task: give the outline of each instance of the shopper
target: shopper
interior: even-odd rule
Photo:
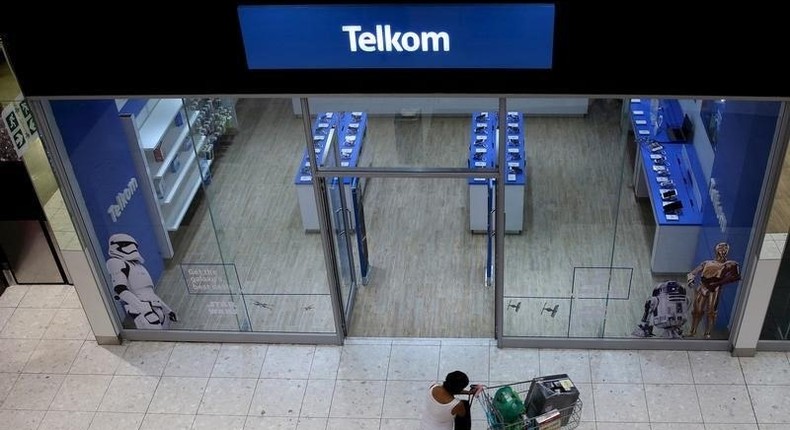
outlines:
[[[469,391],[465,389],[469,384],[469,378],[463,371],[454,371],[447,374],[443,383],[434,383],[429,387],[421,418],[421,430],[471,430],[470,401],[472,396],[476,396],[483,389],[482,385],[471,386]],[[461,400],[455,397],[459,395],[469,395],[469,400]]]

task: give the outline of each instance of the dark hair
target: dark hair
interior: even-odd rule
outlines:
[[[459,394],[469,383],[469,379],[467,375],[463,372],[459,371],[454,371],[447,374],[443,383],[443,387],[452,395]]]

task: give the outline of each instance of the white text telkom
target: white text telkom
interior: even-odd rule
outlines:
[[[375,25],[375,32],[362,32],[362,25],[345,25],[341,27],[342,31],[348,33],[350,52],[393,52],[412,52],[419,51],[450,52],[450,35],[446,32],[403,32],[397,31],[393,33],[390,25]]]

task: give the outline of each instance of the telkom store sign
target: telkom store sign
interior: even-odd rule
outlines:
[[[407,5],[272,5],[239,6],[238,13],[249,69],[331,69],[422,68],[435,69],[452,68],[551,69],[552,64],[555,11],[553,4],[490,4]]]

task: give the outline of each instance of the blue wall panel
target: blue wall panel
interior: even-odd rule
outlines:
[[[716,243],[724,241],[732,245],[728,258],[741,263],[741,274],[745,269],[745,257],[757,209],[757,205],[766,172],[768,158],[773,142],[780,103],[727,100],[719,131],[711,177],[715,182],[719,197],[718,208],[714,207],[710,194],[710,189],[701,190],[706,201],[703,218],[703,225],[695,261],[700,262],[714,257],[713,249]],[[723,287],[716,326],[721,329],[728,325],[740,283],[734,283]],[[726,220],[723,231],[718,215],[723,215]]]
[[[151,220],[141,188],[146,185],[147,178],[138,177],[114,100],[80,100],[76,101],[51,101],[52,110],[98,239],[102,247],[103,255],[107,257],[109,236],[116,233],[125,233],[134,237],[139,243],[139,249],[145,260],[145,265],[156,285],[162,273],[164,263],[158,247]],[[124,206],[114,219],[109,212],[112,205]],[[118,197],[126,191],[127,197]]]

